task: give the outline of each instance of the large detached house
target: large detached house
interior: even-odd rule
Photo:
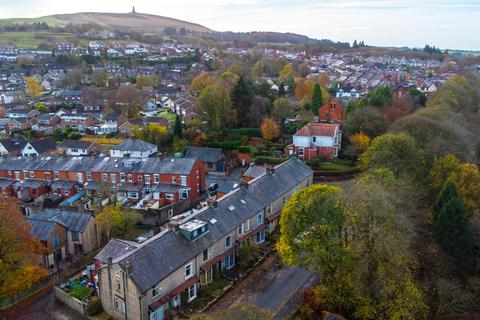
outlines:
[[[207,206],[191,215],[174,217],[169,228],[140,244],[121,243],[116,239],[96,256],[96,270],[99,295],[104,309],[107,313],[120,320],[133,319],[150,319],[161,320],[165,318],[167,311],[192,301],[197,297],[199,288],[215,281],[214,275],[236,266],[239,247],[249,242],[261,245],[272,232],[277,228],[282,209],[288,199],[299,189],[310,185],[313,180],[313,171],[298,159],[293,158],[279,166],[268,168],[264,174],[242,184],[219,199],[210,199]]]
[[[286,151],[287,155],[295,155],[302,160],[311,160],[318,156],[322,156],[330,160],[338,157],[338,153],[341,148],[341,135],[340,124],[326,123],[309,123],[298,131],[293,137],[293,144],[287,146]]]

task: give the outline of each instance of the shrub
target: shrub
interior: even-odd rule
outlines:
[[[90,316],[94,316],[100,314],[103,310],[101,302],[97,297],[92,297],[92,299],[88,306],[87,311],[88,315]]]
[[[255,157],[253,161],[256,164],[268,164],[277,165],[282,163],[288,160],[288,158],[283,157],[279,158],[263,156],[257,156],[259,157]]]

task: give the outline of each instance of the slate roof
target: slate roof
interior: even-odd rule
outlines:
[[[68,180],[56,180],[52,182],[51,187],[53,189],[59,189],[68,190],[75,186],[77,183],[76,181]]]
[[[162,192],[169,193],[178,192],[179,189],[183,187],[182,186],[169,184],[165,183],[160,183],[156,185],[155,186],[152,191],[155,192]]]
[[[4,189],[8,187],[17,182],[16,180],[10,179],[0,178],[0,188]]]
[[[33,219],[38,220],[48,221],[58,223],[65,227],[70,231],[75,232],[83,232],[88,224],[92,216],[88,213],[83,213],[74,211],[70,211],[53,209],[45,209],[42,211],[37,212],[29,216]]]
[[[46,184],[47,183],[43,180],[27,179],[15,183],[14,187],[19,188],[31,188],[35,189],[40,187]]]
[[[312,170],[298,159],[293,158],[288,161],[276,167],[273,174],[266,173],[250,182],[247,188],[239,188],[219,199],[216,208],[208,207],[190,218],[208,223],[208,232],[192,242],[187,241],[184,237],[170,230],[155,236],[123,256],[117,258],[114,262],[118,262],[123,269],[128,261],[132,267],[131,278],[142,292],[146,291],[193,258],[238,227],[241,223],[263,211],[266,206],[290,190],[300,182],[312,175]],[[210,223],[213,219],[217,220],[214,224]],[[251,226],[252,230],[256,226]]]
[[[144,152],[149,151],[157,147],[156,145],[149,143],[139,139],[129,139],[125,141],[112,148],[112,150],[127,151],[133,151]]]
[[[26,142],[24,138],[22,137],[14,137],[16,138],[12,138],[2,139],[0,140],[0,144],[2,144],[5,149],[9,152],[11,152],[15,150],[21,150],[26,144]]]
[[[203,162],[211,163],[215,163],[221,160],[223,154],[222,149],[216,148],[191,147],[188,147],[186,152],[185,157],[190,158],[194,158],[198,159]]]
[[[254,178],[258,177],[266,173],[266,169],[265,166],[252,165],[245,171],[243,175],[247,177]]]
[[[101,261],[99,262],[105,263],[108,257],[112,257],[112,259],[116,259],[120,257],[133,250],[139,246],[137,243],[119,239],[115,238],[108,242],[108,243],[95,257],[95,259]]]
[[[30,233],[31,234],[41,241],[46,241],[49,239],[55,228],[57,223],[52,221],[48,221],[35,219],[30,217],[27,217],[27,221],[31,224]]]
[[[40,154],[51,151],[56,150],[57,145],[55,140],[53,139],[39,139],[41,140],[36,140],[28,143]]]
[[[72,140],[65,140],[57,146],[60,148],[66,148],[87,149],[95,142],[90,141]]]
[[[196,160],[187,158],[171,159],[164,159],[162,160],[154,158],[138,159],[139,160],[133,168],[129,168],[124,164],[132,159],[128,159],[107,157],[99,157],[85,156],[81,157],[67,156],[55,156],[43,157],[4,157],[0,158],[0,170],[7,170],[12,171],[16,170],[47,171],[61,171],[84,172],[140,173],[177,174],[191,174]]]

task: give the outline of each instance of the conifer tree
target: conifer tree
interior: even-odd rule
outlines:
[[[323,100],[321,88],[319,84],[315,82],[313,90],[311,106],[310,107],[313,114],[317,115],[318,113],[319,108],[323,105]]]

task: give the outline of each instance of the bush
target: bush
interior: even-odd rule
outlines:
[[[87,312],[89,316],[94,316],[100,314],[103,310],[101,302],[97,297],[92,297],[92,299],[90,303],[88,305]]]
[[[277,165],[282,163],[288,160],[288,158],[284,157],[279,158],[263,156],[257,156],[259,157],[255,157],[253,161],[256,164],[266,164]]]
[[[252,153],[254,152],[253,147],[249,146],[242,146],[238,147],[238,152],[243,153]]]
[[[228,141],[206,141],[203,145],[203,146],[213,148],[219,148],[227,150],[237,150],[241,145],[241,141],[234,140],[230,140]]]
[[[239,129],[233,129],[228,131],[231,135],[235,137],[235,139],[239,139],[242,137],[240,136],[257,137],[261,137],[261,133],[259,128],[241,128]]]

